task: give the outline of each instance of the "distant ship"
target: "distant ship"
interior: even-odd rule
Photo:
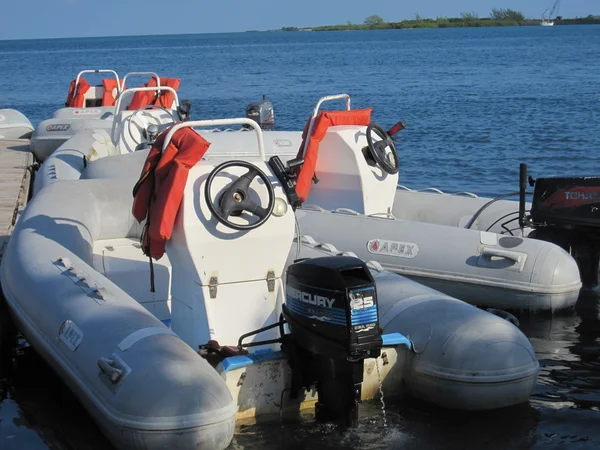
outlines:
[[[542,15],[541,25],[544,26],[553,26],[554,24],[554,20],[553,18],[557,17],[558,13],[559,6],[560,0],[556,0],[551,10],[546,9]]]

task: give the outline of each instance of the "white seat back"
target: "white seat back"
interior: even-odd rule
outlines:
[[[306,204],[314,204],[326,209],[348,208],[362,214],[378,214],[388,212],[392,207],[395,195],[398,175],[389,175],[377,166],[369,165],[362,150],[367,147],[366,126],[331,126],[320,144],[315,172],[319,182],[312,185]]]

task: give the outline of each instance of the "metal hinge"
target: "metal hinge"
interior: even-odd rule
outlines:
[[[274,292],[275,288],[275,272],[272,270],[271,270],[267,272],[267,277],[266,279],[269,293],[270,292]]]
[[[211,299],[212,299],[216,298],[217,294],[218,278],[215,276],[209,278],[209,294]]]

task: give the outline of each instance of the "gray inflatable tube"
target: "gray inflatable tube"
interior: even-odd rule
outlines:
[[[18,111],[13,109],[0,109],[0,139],[27,139],[32,135],[33,127],[30,121],[25,115]]]
[[[98,107],[94,108],[63,108],[54,113],[53,117],[43,121],[36,127],[31,136],[31,147],[32,151],[38,160],[43,161],[47,158],[64,143],[79,132],[88,129],[104,129],[109,131],[112,127],[114,116],[114,107]]]
[[[140,229],[131,215],[131,183],[114,180],[86,180],[51,184],[32,200],[17,224],[4,256],[1,271],[2,288],[17,325],[38,352],[44,357],[76,395],[116,447],[144,449],[185,448],[223,449],[228,446],[234,433],[236,406],[223,380],[212,367],[168,328],[116,285],[92,268],[94,240],[118,237],[139,237]]]

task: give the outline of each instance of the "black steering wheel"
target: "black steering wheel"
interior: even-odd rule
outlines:
[[[398,173],[399,169],[399,161],[395,146],[392,139],[385,130],[375,123],[372,123],[367,126],[366,135],[369,153],[380,168],[387,173],[392,175]],[[373,141],[373,133],[382,139],[378,141]],[[389,151],[385,151],[389,146]]]
[[[248,162],[237,160],[231,160],[223,163],[214,168],[209,175],[206,182],[205,193],[205,198],[209,209],[219,222],[235,230],[251,230],[260,226],[266,222],[273,210],[275,201],[274,189],[266,174],[257,167]],[[234,166],[247,168],[248,172],[238,178],[230,184],[220,198],[217,205],[211,197],[211,187],[216,176],[225,169]],[[251,183],[256,177],[263,180],[268,193],[268,206],[264,208],[250,199],[248,190]],[[245,225],[232,222],[228,220],[229,216],[238,216],[244,211],[258,217],[258,221]]]

